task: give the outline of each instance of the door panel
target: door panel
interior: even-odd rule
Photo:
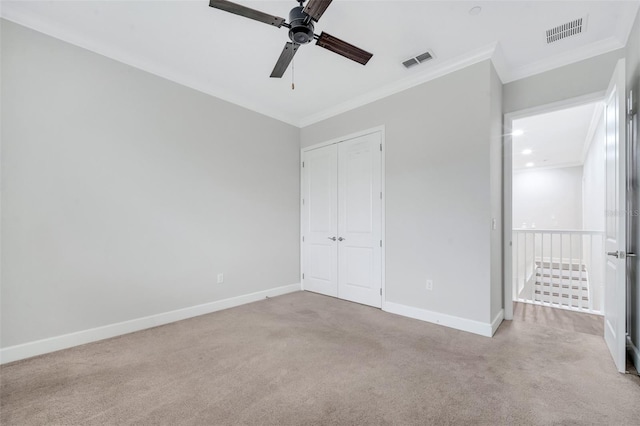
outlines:
[[[371,283],[374,282],[373,275],[373,269],[372,267],[374,254],[372,248],[350,247],[341,249],[345,251],[346,265],[346,272],[345,283],[349,286],[361,287],[367,289],[371,287]]]
[[[626,249],[626,160],[625,127],[626,116],[625,103],[625,89],[624,60],[619,60],[607,92],[605,103],[605,115],[606,137],[605,162],[606,166],[605,179],[606,196],[605,201],[606,214],[605,237],[605,247],[607,254],[605,278],[605,340],[619,372],[625,372],[625,356],[626,336],[625,332],[626,288],[626,259],[624,254]]]
[[[303,180],[303,186],[302,190],[303,204],[302,226],[304,239],[303,246],[303,289],[332,296],[337,296],[337,243],[334,239],[337,235],[337,149],[336,145],[332,145],[304,153]]]
[[[377,307],[381,307],[381,231],[381,154],[380,150],[381,136],[379,132],[346,141],[338,144],[338,234],[339,238],[338,247],[338,296],[344,299]]]

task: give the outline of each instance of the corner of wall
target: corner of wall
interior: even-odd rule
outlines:
[[[490,296],[490,318],[494,319],[501,312],[504,305],[503,298],[503,205],[504,198],[503,189],[503,84],[492,62],[490,68],[490,118],[489,122],[490,130],[490,177],[492,224],[490,232],[491,250],[491,273]]]

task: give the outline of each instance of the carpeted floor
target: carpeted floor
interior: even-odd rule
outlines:
[[[617,373],[601,337],[523,321],[505,322],[491,339],[389,314],[372,308],[306,292],[300,292],[2,366],[1,370],[1,424],[6,425],[99,425],[122,424],[210,425],[239,424],[286,425],[325,424],[439,424],[488,424],[493,425],[560,424],[640,425],[640,378]]]
[[[521,322],[527,322],[568,331],[578,332],[600,336],[604,336],[604,317],[597,315],[578,312],[532,304],[520,303],[514,303],[514,321]]]

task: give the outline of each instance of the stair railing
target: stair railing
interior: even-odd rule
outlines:
[[[591,313],[602,314],[604,309],[603,296],[605,256],[604,255],[604,231],[578,230],[537,229],[513,229],[512,247],[513,255],[513,299],[517,301]]]

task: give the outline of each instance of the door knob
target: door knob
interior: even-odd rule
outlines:
[[[333,241],[336,241],[336,237],[335,236],[333,237],[329,237],[327,238]]]
[[[636,257],[636,254],[634,253],[626,253],[623,251],[618,251],[614,252],[607,252],[607,255],[613,256],[619,258],[624,259],[627,257]]]
[[[347,240],[345,238],[341,237],[340,238],[339,236],[338,241],[342,241]]]

